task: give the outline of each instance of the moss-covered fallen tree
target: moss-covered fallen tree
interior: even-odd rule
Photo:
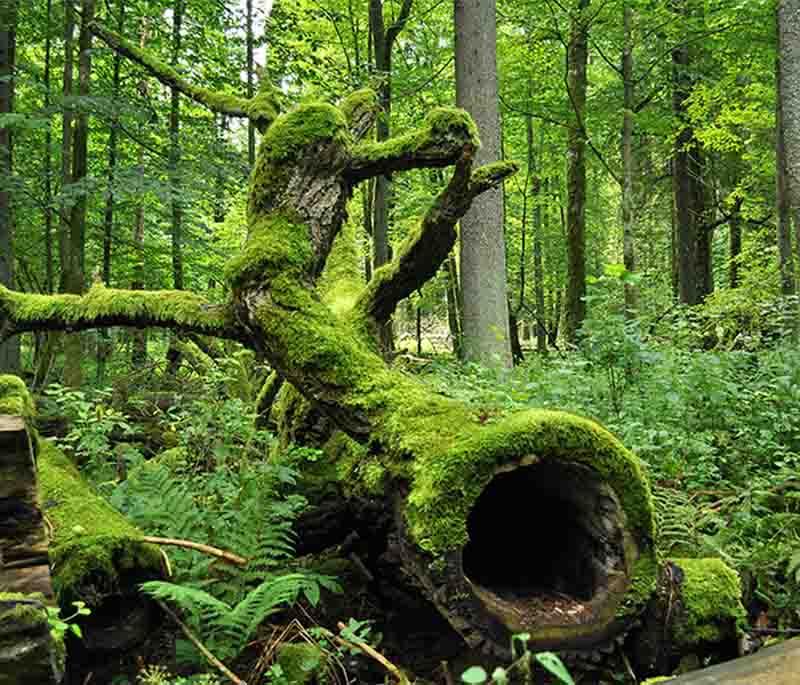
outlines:
[[[240,341],[268,361],[276,373],[260,400],[263,406],[277,396],[273,414],[285,434],[313,422],[325,456],[305,468],[304,479],[330,501],[334,515],[317,522],[333,529],[319,538],[335,544],[337,534],[378,530],[403,572],[471,646],[503,653],[513,631],[527,631],[533,648],[592,650],[623,638],[655,595],[658,573],[653,510],[647,479],[637,458],[597,423],[561,412],[483,413],[434,393],[412,377],[388,366],[377,350],[376,335],[400,303],[434,275],[456,242],[456,225],[475,198],[515,172],[515,164],[503,162],[475,169],[472,162],[480,139],[469,114],[449,107],[431,110],[416,129],[381,143],[365,139],[379,111],[371,91],[357,91],[336,104],[307,101],[279,115],[276,97],[267,85],[252,101],[197,88],[123,38],[96,24],[95,35],[166,83],[217,112],[252,119],[264,133],[249,188],[246,244],[227,266],[228,301],[214,304],[194,294],[117,291],[95,285],[85,296],[35,296],[0,289],[0,333],[4,337],[31,330],[81,330],[115,325],[163,327]],[[452,177],[389,264],[376,271],[367,286],[325,287],[326,263],[346,219],[347,205],[356,185],[371,178],[416,169],[453,167]]]

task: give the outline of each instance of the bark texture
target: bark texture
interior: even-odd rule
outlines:
[[[585,115],[587,88],[588,40],[588,20],[585,14],[591,0],[578,0],[574,8],[567,58],[567,85],[572,111],[568,127],[567,178],[568,205],[567,210],[567,284],[564,335],[569,342],[574,342],[586,315],[586,266],[585,249],[586,245],[585,224],[586,196],[586,144]]]
[[[789,196],[791,206],[794,211],[800,209],[800,0],[780,0],[778,7],[778,23],[782,128],[786,157]]]
[[[487,192],[474,202],[471,209],[461,220],[460,269],[463,298],[463,339],[465,358],[489,365],[511,366],[511,359],[502,191],[498,189]],[[500,127],[496,49],[496,9],[494,0],[455,0],[455,40],[457,105],[470,113],[478,126],[481,143],[476,159],[481,165],[501,160]]]
[[[0,282],[8,287],[14,287],[14,252],[13,248],[14,222],[12,207],[12,196],[10,188],[13,170],[13,137],[10,127],[0,127],[0,172],[4,177],[0,186]],[[14,107],[16,46],[17,0],[4,0],[0,5],[0,115],[12,112]],[[0,344],[0,371],[10,373],[17,371],[20,363],[20,348],[18,340],[11,340]]]

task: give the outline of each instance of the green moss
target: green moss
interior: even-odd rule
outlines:
[[[141,542],[142,533],[94,492],[90,488],[67,457],[50,442],[42,441],[38,466],[40,495],[46,514],[53,525],[54,536],[50,546],[50,557],[53,570],[53,584],[62,605],[80,599],[93,606],[99,595],[118,591],[120,575],[130,573],[145,577],[161,576],[161,556],[158,548]]]
[[[326,658],[322,650],[317,645],[309,643],[290,643],[281,645],[277,651],[276,663],[280,666],[287,681],[293,685],[307,685],[312,682],[325,682]]]
[[[393,137],[387,141],[362,143],[355,148],[354,155],[358,158],[377,162],[387,158],[396,158],[422,150],[434,143],[439,145],[448,140],[461,142],[466,140],[478,147],[480,143],[477,128],[472,117],[462,109],[442,107],[430,111],[419,129],[405,135]]]
[[[3,414],[23,417],[27,421],[31,421],[35,415],[35,405],[25,384],[19,377],[12,375],[0,375],[0,414]]]
[[[642,682],[641,685],[655,685],[659,683],[663,683],[668,681],[673,680],[674,676],[660,676],[648,679]]]
[[[655,552],[652,548],[644,551],[634,564],[629,587],[617,611],[617,615],[619,618],[639,614],[656,592],[659,572],[659,564]]]
[[[226,266],[226,278],[234,288],[242,287],[251,282],[268,280],[270,276],[279,274],[290,275],[296,278],[310,270],[313,256],[307,226],[300,222],[292,221],[282,214],[271,214],[254,220],[246,245]]]
[[[96,282],[85,295],[44,295],[19,293],[0,286],[0,308],[12,314],[14,319],[21,323],[33,323],[55,319],[76,325],[101,319],[112,320],[116,317],[149,319],[158,322],[169,322],[207,329],[211,334],[220,329],[234,324],[229,308],[212,305],[202,297],[186,291],[139,291],[110,289]]]
[[[30,594],[18,593],[0,592],[0,630],[0,634],[6,632],[2,629],[9,624],[14,626],[15,630],[22,630],[33,629],[47,625],[47,613],[45,609],[46,599],[39,593]]]
[[[452,449],[429,452],[427,458],[418,458],[413,465],[413,486],[409,497],[407,517],[412,534],[422,547],[435,554],[461,546],[467,542],[466,518],[477,498],[491,479],[499,466],[530,456],[581,463],[594,469],[616,490],[637,543],[643,548],[651,548],[654,537],[654,515],[648,480],[638,459],[624,448],[611,434],[594,422],[562,412],[548,411],[529,411],[512,415],[495,424],[473,428],[471,435],[463,436]],[[431,429],[426,438],[438,443]]]
[[[681,587],[682,609],[673,627],[673,635],[678,644],[691,646],[706,642],[716,642],[733,637],[745,618],[745,612],[741,602],[741,586],[738,574],[720,559],[711,558],[707,559],[675,559],[670,561],[682,570],[684,575]]]
[[[260,147],[260,155],[270,162],[277,163],[292,161],[305,149],[314,144],[333,141],[346,146],[351,142],[346,119],[340,110],[327,103],[314,102],[300,105],[288,112],[279,116],[265,134]]]
[[[340,102],[339,107],[349,125],[353,124],[355,118],[362,113],[368,112],[377,115],[381,110],[376,93],[370,89],[361,89],[350,94]]]

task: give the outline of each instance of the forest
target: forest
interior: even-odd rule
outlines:
[[[413,685],[793,683],[800,661],[800,332],[800,0],[0,0],[0,682],[12,685]]]

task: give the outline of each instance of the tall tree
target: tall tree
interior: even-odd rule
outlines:
[[[791,228],[792,223],[791,202],[789,195],[789,183],[786,158],[785,131],[783,117],[783,98],[781,72],[781,52],[780,47],[781,35],[780,26],[778,26],[778,40],[779,44],[778,55],[776,59],[776,189],[777,211],[777,240],[781,278],[781,289],[783,294],[788,295],[794,293],[794,282]]]
[[[253,0],[246,0],[246,60],[247,94],[247,98],[253,98],[255,94],[254,79],[255,81],[254,44],[254,19]],[[251,170],[255,164],[256,154],[256,130],[251,120],[248,124],[248,159]],[[224,128],[225,117],[221,114],[222,125]]]
[[[172,223],[172,259],[173,285],[176,290],[182,290],[184,286],[183,251],[183,205],[180,173],[181,155],[180,130],[181,119],[180,104],[180,92],[177,87],[172,87],[169,126],[170,145],[169,162],[171,193]],[[182,28],[185,6],[185,0],[175,0],[173,11],[171,62],[173,68],[178,66],[182,48]]]
[[[779,59],[782,134],[785,151],[785,163],[788,182],[788,195],[791,208],[794,213],[800,211],[800,0],[779,0],[778,11]]]
[[[0,186],[0,283],[8,287],[14,288],[14,253],[13,246],[14,224],[10,186],[13,170],[13,138],[10,126],[0,126],[0,171],[5,177]],[[14,107],[14,91],[15,87],[17,4],[16,0],[0,0],[0,115],[11,113]],[[0,344],[0,371],[5,373],[18,371],[20,363],[20,349],[19,340],[11,340]]]
[[[624,94],[623,105],[622,153],[623,171],[622,198],[623,240],[623,260],[627,272],[632,273],[636,270],[636,260],[634,234],[634,162],[633,151],[635,92],[633,45],[633,10],[629,0],[624,0],[623,15],[623,28],[624,38],[622,60],[622,73]],[[638,290],[634,284],[626,282],[624,286],[625,316],[629,319],[634,317],[638,308]]]
[[[504,231],[503,195],[499,188],[483,194],[461,220],[461,242],[460,249],[463,308],[463,343],[466,358],[486,364],[510,367],[512,363],[510,342]],[[475,157],[480,164],[496,162],[501,158],[501,145],[496,44],[496,0],[455,0],[455,51],[457,104],[471,114],[477,124],[482,145]]]
[[[378,96],[383,112],[376,125],[376,135],[379,142],[389,139],[392,102],[392,59],[393,49],[397,39],[407,22],[413,5],[413,0],[403,0],[397,17],[387,28],[384,16],[384,0],[369,0],[370,31],[376,70],[379,77]],[[382,175],[377,178],[372,185],[374,192],[372,203],[373,220],[370,228],[373,242],[373,265],[377,268],[389,262],[391,255],[389,239],[390,178]],[[380,344],[385,354],[394,346],[390,321],[380,332]]]
[[[567,261],[568,273],[564,335],[569,342],[574,342],[586,315],[586,256],[586,140],[585,117],[588,80],[588,46],[589,28],[587,11],[591,0],[577,0],[571,22],[570,36],[567,51],[567,87],[572,109],[568,125],[567,176],[568,201],[567,212]]]
[[[103,226],[103,246],[102,279],[106,286],[111,286],[111,264],[114,220],[116,204],[115,189],[118,149],[119,113],[117,107],[120,91],[122,56],[115,52],[113,63],[112,84],[112,101],[113,110],[110,123],[108,142],[107,192]],[[97,350],[97,378],[98,384],[102,384],[105,380],[106,359],[110,353],[110,337],[108,331],[104,330],[100,332]],[[124,30],[126,4],[125,0],[119,0],[117,8],[118,18],[117,29],[121,34]]]

